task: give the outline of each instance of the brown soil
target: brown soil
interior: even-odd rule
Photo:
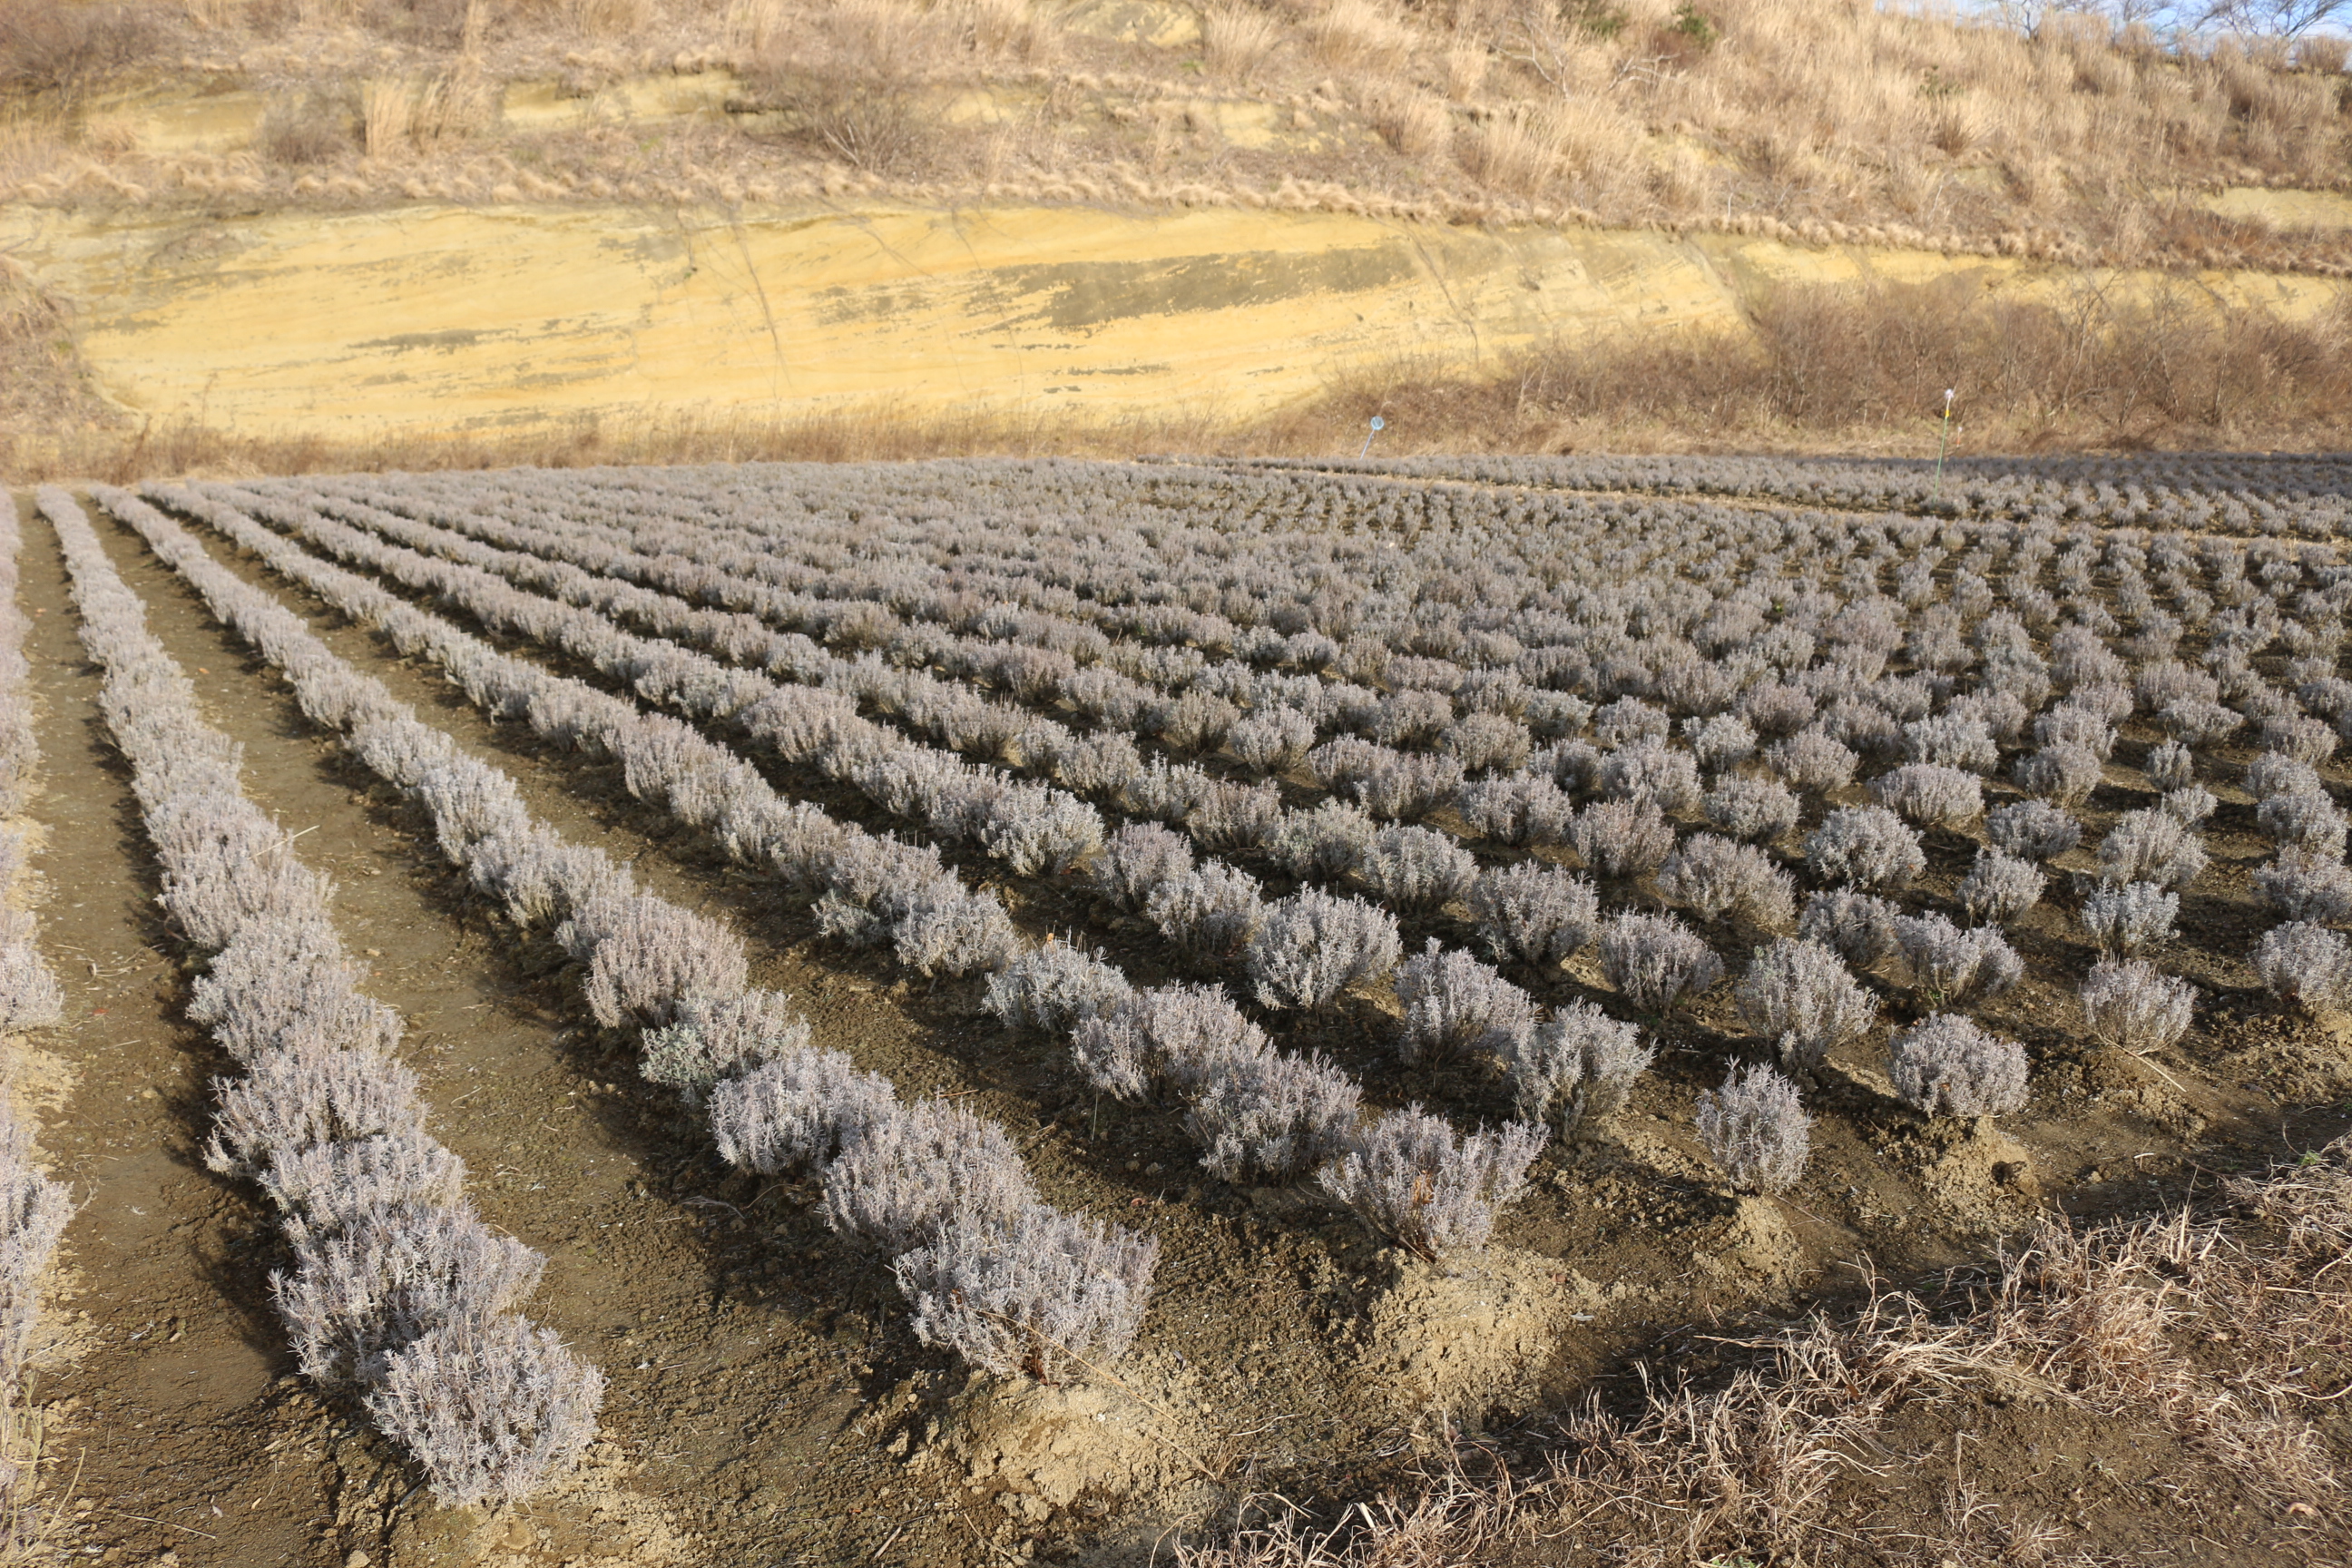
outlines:
[[[446,683],[208,539],[215,554],[312,617],[321,636],[472,752],[512,772],[530,807],[565,835],[629,859],[661,894],[734,924],[754,956],[754,981],[794,994],[821,1039],[914,1093],[961,1094],[1013,1134],[1052,1202],[1149,1230],[1163,1246],[1152,1317],[1116,1380],[1072,1391],[992,1387],[911,1341],[887,1271],[835,1244],[798,1190],[727,1173],[686,1116],[585,1022],[564,968],[465,893],[422,824],[302,720],[284,688],[121,530],[93,521],[216,724],[245,744],[247,790],[338,882],[337,921],[410,1026],[405,1047],[484,1216],[551,1257],[532,1310],[611,1377],[602,1441],[579,1481],[509,1517],[437,1511],[348,1405],[316,1399],[290,1372],[267,1289],[285,1250],[256,1194],[202,1168],[207,1080],[226,1064],[181,1016],[185,977],[121,766],[104,739],[52,535],[29,522],[23,576],[47,773],[44,944],[68,988],[68,1022],[49,1044],[77,1079],[46,1135],[57,1172],[84,1203],[53,1300],[63,1331],[45,1380],[55,1487],[73,1489],[63,1542],[101,1562],[247,1564],[1147,1561],[1170,1531],[1272,1489],[1308,1503],[1358,1500],[1398,1483],[1458,1425],[1507,1451],[1545,1441],[1545,1416],[1589,1391],[1617,1400],[1654,1366],[1704,1371],[1710,1324],[1852,1299],[1867,1270],[1900,1281],[1978,1267],[2053,1207],[2085,1220],[2152,1212],[2212,1186],[2212,1175],[2325,1142],[2346,1117],[2296,1108],[2352,1090],[2352,1050],[2336,1032],[2276,1016],[2233,957],[2248,945],[2252,807],[2230,791],[2209,835],[2216,869],[2185,904],[2176,967],[2216,994],[2184,1050],[2145,1064],[2083,1047],[2053,976],[2084,962],[2062,908],[2044,906],[2017,936],[2032,978],[1984,1015],[2035,1055],[2035,1104],[1999,1128],[1921,1126],[1878,1077],[1884,1032],[1841,1053],[1822,1087],[1811,1172],[1783,1202],[1734,1202],[1712,1180],[1689,1131],[1692,1106],[1738,1038],[1720,1002],[1667,1032],[1660,1064],[1607,1141],[1545,1154],[1486,1258],[1449,1276],[1382,1249],[1357,1224],[1300,1196],[1207,1183],[1158,1115],[1078,1095],[1055,1049],[1008,1037],[980,1011],[976,984],[919,985],[816,942],[803,919],[625,795],[614,770],[485,722]],[[2248,1510],[2234,1544],[2190,1549],[2167,1532],[2159,1481],[2185,1450],[2159,1428],[2097,1421],[2063,1404],[1972,1394],[1900,1412],[1904,1450],[1944,1457],[1871,1484],[1874,1500],[1934,1509],[1966,1469],[2133,1561],[2284,1562],[2276,1501],[2209,1484],[2199,1511]],[[1398,1068],[1373,1008],[1286,1040],[1336,1052],[1381,1106],[1413,1099],[1499,1115],[1498,1089],[1462,1068]],[[1003,890],[1030,931],[1075,928],[1148,980],[1164,955],[1057,889],[1016,883]],[[2128,736],[2090,819],[2138,804]],[[1965,869],[1968,845],[1932,845],[1934,891]]]

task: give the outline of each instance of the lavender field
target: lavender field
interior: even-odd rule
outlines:
[[[11,1410],[68,1394],[13,1475],[28,1546],[134,1562],[1655,1562],[2142,1561],[2185,1520],[2230,1521],[2214,1563],[2337,1542],[2352,1231],[2352,878],[2345,807],[2352,462],[2223,456],[1920,463],[1753,458],[1016,462],[501,471],[40,489],[21,521],[34,680],[12,695],[37,852],[0,950],[7,1026],[80,1077],[0,1131]],[[179,1385],[137,1372],[157,1322],[199,1355]],[[1969,1461],[1999,1504],[1965,1506],[1955,1430],[1999,1427]],[[151,1192],[175,1240],[152,1247],[108,1193]],[[35,1335],[40,1289],[81,1326]],[[61,1227],[79,1273],[40,1283]]]

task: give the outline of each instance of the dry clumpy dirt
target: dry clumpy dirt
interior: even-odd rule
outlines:
[[[289,692],[120,528],[92,518],[215,723],[245,745],[247,789],[336,882],[339,927],[409,1026],[404,1045],[484,1216],[551,1258],[530,1310],[610,1377],[601,1439],[578,1478],[525,1509],[494,1515],[437,1510],[351,1406],[293,1376],[268,1295],[286,1251],[257,1194],[203,1167],[209,1079],[227,1064],[181,1016],[189,973],[161,911],[134,804],[99,716],[53,537],[28,508],[23,579],[44,760],[43,944],[69,994],[37,1091],[47,1158],[78,1196],[41,1373],[58,1549],[76,1561],[189,1565],[1140,1563],[1167,1556],[1171,1535],[1271,1490],[1316,1507],[1377,1496],[1466,1434],[1497,1457],[1539,1449],[1549,1415],[1591,1393],[1619,1402],[1663,1371],[1705,1373],[1717,1327],[1851,1300],[1867,1273],[1902,1282],[1978,1267],[2053,1209],[2085,1220],[2149,1212],[2343,1131],[2352,1073],[2347,1034],[2275,1013],[2239,961],[2252,933],[2243,868],[2262,853],[2246,801],[2228,795],[2210,832],[2216,870],[2185,903],[2177,967],[2212,994],[2183,1050],[2147,1063],[2086,1047],[2049,972],[2081,973],[2063,884],[2015,938],[2038,977],[1984,1012],[2035,1057],[2034,1103],[2000,1126],[1928,1127],[1895,1102],[1878,1067],[1892,1018],[1823,1074],[1811,1170],[1785,1201],[1735,1200],[1712,1175],[1689,1130],[1695,1099],[1742,1042],[1721,998],[1662,1032],[1660,1065],[1604,1139],[1547,1152],[1486,1255],[1447,1272],[1403,1257],[1302,1193],[1238,1190],[1202,1178],[1162,1112],[1093,1101],[1045,1046],[1008,1036],[980,1010],[977,983],[916,984],[817,941],[804,917],[629,799],[613,769],[487,722],[439,678],[209,539],[215,554],[310,617],[321,636],[471,751],[512,773],[532,810],[567,836],[626,859],[662,895],[731,922],[754,957],[754,982],[793,993],[819,1037],[914,1094],[960,1094],[1013,1134],[1050,1201],[1150,1231],[1163,1247],[1151,1317],[1115,1378],[1068,1390],[992,1384],[912,1341],[887,1270],[834,1244],[801,1189],[727,1172],[684,1113],[587,1023],[562,964],[468,895],[422,823],[299,717]],[[2185,1462],[2181,1438],[1989,1394],[1906,1407],[1895,1436],[1935,1461],[1868,1484],[1928,1511],[1963,1484],[2000,1484],[2062,1531],[2126,1561],[2318,1562],[2272,1501],[2218,1494],[2199,1516],[2245,1517],[2229,1541],[2192,1547],[2161,1484]],[[1386,1016],[1367,1003],[1352,1016],[1286,1031],[1361,1075],[1377,1104],[1419,1100],[1496,1117],[1503,1092],[1465,1068],[1402,1069],[1381,1044]],[[1028,930],[1077,930],[1148,983],[1163,957],[1059,889],[1014,883],[1002,889]],[[1969,851],[1958,838],[1933,846],[1929,889],[1947,892]],[[2113,784],[2092,804],[2093,826],[2137,797]],[[2111,779],[2143,752],[2128,735]]]

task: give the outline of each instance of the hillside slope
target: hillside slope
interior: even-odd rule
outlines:
[[[929,444],[1117,447],[1150,437],[1327,450],[1381,407],[1411,412],[1393,441],[1453,446],[1914,441],[1939,387],[1958,384],[1975,442],[2331,441],[2337,283],[2352,268],[2343,53],[2335,43],[2161,47],[2150,34],[2058,16],[2030,36],[1977,21],[1770,0],[1383,6],[1381,0],[1193,6],[1169,0],[835,0],[804,6],[778,0],[230,0],[86,5],[0,3],[0,418],[16,464],[95,464],[141,437],[197,458],[231,441],[324,444],[341,453],[428,434],[492,444],[508,456],[664,449],[688,429],[769,451],[925,424]],[[1853,384],[1825,405],[1799,362],[1828,348]],[[2079,365],[2094,341],[2121,370],[2085,384]]]

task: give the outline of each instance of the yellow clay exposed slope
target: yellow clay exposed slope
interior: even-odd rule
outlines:
[[[1316,396],[1338,373],[1408,355],[1472,368],[1559,333],[1736,325],[1742,296],[1764,281],[1972,275],[1992,289],[2041,291],[2075,287],[2080,276],[2016,262],[1850,248],[1804,251],[1768,240],[1643,232],[1416,226],[1357,216],[1223,210],[1136,216],[1090,208],[922,210],[876,205],[742,214],[610,208],[415,208],[344,215],[286,213],[205,222],[128,220],[27,208],[0,209],[0,247],[73,307],[81,356],[103,394],[134,415],[190,418],[244,432],[354,438],[388,431],[520,429],[565,417],[693,411],[794,415],[887,400],[914,410],[980,406],[1098,418],[1171,412],[1236,419]],[[2219,295],[2300,315],[2329,303],[2340,285],[2319,279],[2213,274],[2200,282]]]

